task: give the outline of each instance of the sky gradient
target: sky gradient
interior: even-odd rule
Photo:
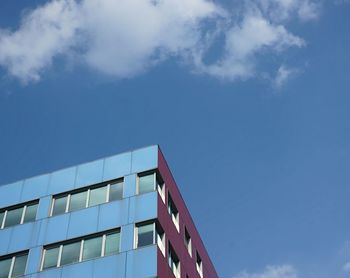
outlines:
[[[166,158],[220,277],[227,278],[341,278],[350,277],[350,67],[350,1],[272,0],[207,2],[200,0],[128,1],[81,1],[81,6],[72,1],[55,1],[31,0],[19,1],[1,0],[0,13],[0,185],[151,144],[159,144]]]

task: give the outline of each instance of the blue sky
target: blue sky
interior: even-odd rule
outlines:
[[[349,92],[350,54],[350,2],[345,0],[260,0],[207,2],[203,0],[123,1],[62,1],[27,0],[23,1],[1,0],[0,10],[0,184],[6,183],[124,151],[152,144],[160,144],[220,276],[230,278],[350,278],[350,96]]]

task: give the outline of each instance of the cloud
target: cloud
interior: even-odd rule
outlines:
[[[296,270],[293,266],[289,265],[281,265],[279,266],[266,266],[264,270],[262,272],[256,273],[249,273],[245,271],[241,272],[233,277],[234,278],[298,278],[298,275]]]
[[[305,45],[304,40],[290,33],[281,25],[274,25],[258,13],[256,14],[247,14],[240,25],[233,27],[226,32],[225,52],[221,60],[211,65],[204,65],[200,63],[196,66],[204,72],[217,77],[232,80],[239,78],[243,79],[251,77],[255,74],[256,54],[263,52],[278,53],[290,47],[302,47]]]
[[[129,78],[142,73],[169,58],[174,58],[188,66],[193,72],[207,75],[226,80],[246,79],[259,75],[257,68],[260,63],[259,56],[270,55],[278,56],[292,47],[300,48],[306,45],[303,39],[287,30],[287,22],[294,19],[310,20],[317,17],[318,11],[316,2],[309,0],[247,0],[236,7],[237,13],[231,13],[216,3],[205,0],[52,0],[26,14],[22,19],[20,26],[17,30],[8,30],[0,29],[0,65],[7,70],[8,74],[26,83],[39,81],[47,69],[51,67],[58,57],[68,58],[76,64],[85,65],[99,72],[118,78]],[[224,38],[223,49],[216,60],[206,64],[206,57],[211,53],[213,45],[220,36]]]
[[[277,71],[277,73],[273,83],[276,88],[279,89],[283,87],[290,79],[291,78],[296,75],[299,71],[298,69],[290,68],[284,65],[281,65]]]

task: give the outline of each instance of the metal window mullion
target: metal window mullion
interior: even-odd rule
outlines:
[[[21,219],[20,224],[23,224],[26,211],[27,207],[27,206],[26,204],[23,208]]]
[[[4,214],[1,225],[0,226],[1,229],[3,229],[5,224],[6,216],[7,218],[7,211],[8,213],[7,209],[4,213]]]
[[[14,266],[15,262],[15,256],[13,256],[12,259],[9,273],[8,277],[11,278],[12,276]]]
[[[105,233],[102,237],[102,244],[101,253],[101,257],[104,257],[105,255],[105,249],[106,245],[105,247],[106,243],[106,235]]]
[[[65,207],[65,212],[66,214],[69,210],[70,202],[71,198],[71,194],[68,194],[67,198],[66,209]]]
[[[87,208],[89,206],[90,192],[92,190],[88,189],[87,191],[87,195],[85,207]]]
[[[110,198],[110,192],[111,184],[108,184],[107,187],[107,188],[106,202],[109,202]]]
[[[57,263],[57,267],[60,267],[61,263],[62,253],[63,249],[63,245],[60,245],[59,249],[59,253]]]
[[[50,215],[50,218],[53,214],[54,207],[56,199],[57,198],[52,198],[51,206],[50,211],[49,217]]]
[[[153,173],[153,190],[157,190],[157,184],[156,177],[156,173]]]
[[[134,248],[136,249],[138,246],[138,228],[139,227],[135,226],[134,231]]]
[[[43,249],[41,262],[40,267],[40,271],[43,271],[45,257],[46,255],[46,249]],[[56,264],[57,266],[57,263]]]
[[[79,258],[79,262],[82,262],[83,254],[83,249],[85,240],[84,239],[79,243],[81,243],[80,250]]]
[[[157,231],[156,230],[155,222],[151,225],[153,225],[153,244],[156,244],[157,243],[156,238]]]

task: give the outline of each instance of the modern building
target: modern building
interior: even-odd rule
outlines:
[[[165,160],[158,146],[150,146],[39,176],[0,186],[0,278],[16,277],[23,276],[33,278],[78,278],[149,278],[153,277],[166,278],[217,278],[217,274],[197,231]]]

